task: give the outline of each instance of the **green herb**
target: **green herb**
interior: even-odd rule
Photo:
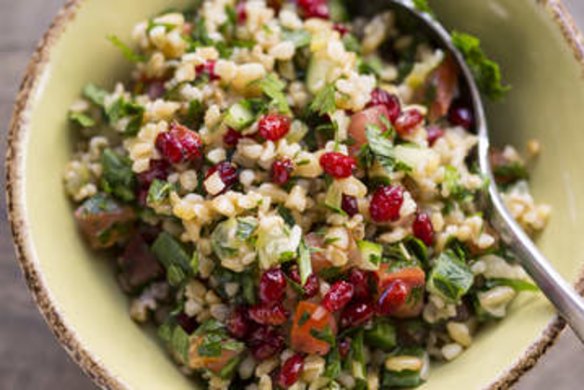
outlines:
[[[243,240],[247,240],[252,237],[258,226],[258,220],[253,217],[240,217],[242,218],[237,218],[237,222],[236,235],[239,239]]]
[[[406,388],[412,388],[417,387],[423,383],[423,381],[420,376],[420,371],[405,370],[397,372],[393,371],[383,370],[381,381],[381,385],[383,389]]]
[[[259,83],[263,93],[267,96],[272,99],[271,103],[279,112],[284,113],[290,113],[290,110],[285,93],[283,91],[285,90],[286,84],[280,80],[278,78],[275,74],[271,73],[266,77],[262,79]]]
[[[503,184],[507,184],[515,182],[521,180],[525,180],[529,179],[529,174],[524,164],[518,162],[514,162],[509,164],[497,166],[495,167],[493,172],[496,178],[496,181]]]
[[[317,339],[327,343],[331,346],[335,346],[336,340],[335,336],[329,326],[326,326],[325,328],[321,330],[312,328],[310,331],[311,336]]]
[[[495,279],[486,279],[486,285],[488,289],[499,286],[507,286],[513,288],[517,292],[521,292],[525,291],[536,292],[540,289],[535,285],[529,282],[524,280],[515,279],[493,278]]]
[[[296,222],[290,210],[284,206],[280,205],[277,207],[277,211],[284,221],[289,227],[292,227],[296,225]]]
[[[108,148],[104,150],[101,157],[102,171],[101,185],[105,192],[109,193],[122,200],[128,202],[135,199],[134,189],[136,181],[131,165],[131,161],[129,158],[120,155]]]
[[[178,325],[174,327],[170,341],[170,346],[173,351],[178,355],[183,363],[188,362],[189,354],[190,340],[189,336],[182,328],[182,327]]]
[[[191,259],[187,253],[187,252],[179,242],[167,232],[162,232],[153,244],[151,250],[170,275],[167,276],[171,285],[176,286],[180,285],[184,280],[186,276],[192,274]]]
[[[106,110],[106,114],[111,124],[113,124],[124,118],[128,118],[129,120],[124,130],[124,134],[130,136],[137,134],[142,124],[144,108],[136,103],[127,101],[123,98],[119,98],[110,106]]]
[[[383,64],[382,60],[378,57],[373,57],[367,60],[363,59],[359,62],[358,67],[358,72],[361,74],[370,74],[378,76],[380,75],[383,69]]]
[[[307,311],[303,312],[298,322],[298,326],[301,327],[310,319],[310,315]]]
[[[222,343],[223,339],[220,335],[211,333],[203,336],[202,341],[198,348],[198,353],[200,356],[211,357],[219,357],[222,352]]]
[[[352,370],[353,377],[358,380],[366,378],[366,370],[364,348],[364,332],[361,328],[351,342],[351,348]]]
[[[110,42],[120,50],[125,58],[131,62],[135,63],[146,62],[146,57],[137,53],[123,42],[118,36],[114,35],[109,35],[107,38]]]
[[[340,352],[338,347],[332,348],[326,359],[326,368],[324,376],[328,378],[335,379],[341,372],[342,368]]]
[[[230,360],[227,365],[224,366],[219,373],[219,377],[223,379],[227,379],[231,378],[234,374],[239,365],[242,360],[242,356],[238,355]]]
[[[419,11],[424,12],[429,14],[433,14],[433,10],[431,8],[428,3],[428,0],[413,0],[414,5]]]
[[[256,303],[256,288],[255,288],[253,275],[249,273],[242,274],[241,282],[243,287],[243,296],[244,300],[247,304],[252,305]]]
[[[443,252],[436,260],[435,264],[428,278],[428,290],[449,302],[458,303],[460,299],[471,287],[473,283],[474,275],[468,266],[451,251]]]
[[[394,325],[383,319],[379,320],[378,319],[371,329],[365,330],[364,336],[364,340],[366,344],[376,348],[380,348],[384,351],[388,352],[397,346],[397,335],[396,328]]]
[[[283,40],[292,42],[297,49],[307,46],[310,44],[312,38],[309,32],[305,30],[287,30],[283,32]]]
[[[304,286],[312,273],[312,267],[310,251],[305,241],[302,240],[299,247],[298,265],[301,282],[301,286]]]
[[[95,126],[96,124],[95,120],[89,116],[83,113],[79,112],[73,112],[73,111],[69,113],[69,120],[74,123],[84,128],[89,128]]]
[[[472,196],[472,192],[462,186],[461,181],[460,183],[461,178],[460,174],[456,168],[452,166],[448,165],[445,169],[444,182],[443,180],[442,187],[446,189],[450,195],[450,197],[456,200],[463,200],[471,196]]]
[[[480,46],[480,40],[476,37],[469,34],[453,31],[452,34],[452,42],[460,51],[464,56],[468,65],[473,73],[479,87],[484,94],[489,98],[493,100],[497,100],[503,97],[511,88],[506,85],[502,85],[502,78],[500,68],[498,64],[488,58]]]
[[[167,199],[174,188],[174,185],[168,182],[158,179],[154,179],[149,189],[147,197],[147,203],[152,205],[159,204],[163,202]]]
[[[316,95],[313,101],[310,106],[311,111],[318,114],[322,116],[328,114],[333,114],[336,110],[335,89],[333,84],[328,84],[320,90]]]
[[[343,38],[343,42],[345,47],[347,51],[358,53],[362,52],[361,51],[361,44],[358,38],[354,35],[349,33],[350,34],[346,34]]]
[[[388,173],[392,173],[396,167],[396,163],[394,146],[391,140],[385,137],[384,134],[378,126],[372,125],[368,125],[366,128],[366,136],[369,142],[368,146],[376,160],[381,164]]]
[[[343,273],[342,269],[339,267],[330,267],[322,269],[318,273],[318,275],[323,279],[330,283],[339,279],[342,277]],[[313,248],[310,248],[311,251],[313,251]],[[316,249],[320,250],[319,248]]]
[[[199,251],[195,250],[191,258],[190,266],[193,276],[195,276],[199,273],[200,255]]]
[[[204,121],[205,110],[205,106],[201,101],[197,100],[193,100],[189,102],[187,113],[185,117],[184,124],[188,126],[193,129],[198,129]]]
[[[83,91],[83,95],[92,102],[98,106],[103,107],[105,98],[108,94],[108,92],[104,90],[99,88],[93,84],[89,84],[85,86]]]

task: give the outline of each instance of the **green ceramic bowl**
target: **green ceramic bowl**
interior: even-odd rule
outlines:
[[[8,161],[8,189],[9,209],[17,251],[29,286],[48,323],[65,348],[95,382],[106,388],[157,389],[187,389],[193,386],[174,366],[155,339],[132,322],[127,313],[128,302],[117,286],[110,268],[86,248],[75,227],[69,203],[62,188],[62,172],[72,150],[72,137],[66,119],[67,110],[87,82],[108,85],[128,75],[128,64],[104,37],[113,33],[128,39],[133,24],[172,6],[185,5],[186,1],[172,0],[125,1],[99,0],[73,1],[68,3],[59,15],[31,61],[18,98],[10,133]],[[524,145],[528,139],[537,138],[543,143],[543,153],[534,171],[533,187],[536,198],[554,205],[554,213],[550,226],[539,242],[543,251],[566,278],[576,283],[584,254],[584,152],[584,133],[581,126],[584,121],[583,43],[569,16],[559,0],[436,0],[436,11],[448,27],[474,33],[482,39],[486,48],[503,66],[507,80],[515,87],[505,102],[488,107],[491,128],[495,141]],[[425,389],[471,388],[504,388],[515,382],[554,341],[564,324],[556,318],[552,307],[539,295],[522,297],[514,306],[507,319],[481,333],[473,347],[453,363],[434,369]]]

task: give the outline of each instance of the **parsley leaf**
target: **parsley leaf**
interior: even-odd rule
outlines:
[[[124,134],[129,136],[136,135],[139,131],[142,124],[144,112],[144,108],[136,103],[127,101],[123,98],[119,98],[106,110],[106,114],[111,124],[115,123],[123,118],[128,118],[129,120],[124,130]]]
[[[98,87],[93,84],[89,84],[85,86],[83,91],[83,95],[93,103],[98,106],[103,107],[105,98],[108,94],[108,92]]]
[[[272,73],[260,81],[259,84],[264,94],[272,99],[271,104],[275,106],[280,113],[289,113],[290,111],[287,100],[286,96],[283,92],[286,86],[286,84],[277,78],[279,77]]]
[[[369,148],[375,158],[385,169],[389,173],[393,172],[396,167],[396,163],[394,146],[391,140],[387,138],[378,126],[372,125],[366,126],[366,134],[369,144]]]
[[[124,201],[131,201],[135,199],[134,189],[135,185],[135,177],[131,167],[131,161],[127,157],[119,155],[109,148],[104,150],[101,157],[102,171],[103,169],[102,175],[101,184],[105,192],[112,194],[116,197]]]
[[[431,8],[428,3],[428,0],[413,0],[414,5],[419,11],[427,13],[432,15],[433,13],[432,9]]]
[[[498,64],[488,58],[480,46],[480,40],[476,37],[469,34],[453,31],[452,34],[452,42],[462,53],[476,80],[479,88],[489,99],[496,100],[501,99],[510,90],[510,86],[502,84],[502,78],[500,68]]]
[[[317,93],[313,101],[310,106],[310,110],[321,115],[332,114],[336,109],[335,93],[335,89],[333,84],[328,84]]]
[[[167,199],[171,192],[174,187],[171,183],[158,179],[154,179],[149,189],[147,197],[147,204],[151,205],[154,204],[158,204],[162,202]]]
[[[146,60],[145,56],[141,55],[137,53],[131,48],[124,43],[118,36],[114,35],[109,35],[107,38],[110,42],[120,50],[125,58],[131,62],[136,63],[145,62]]]
[[[456,256],[453,252],[448,251],[443,253],[435,260],[435,264],[428,278],[428,290],[449,302],[457,303],[464,294],[469,291],[473,283],[474,276],[468,265],[461,259]]]
[[[183,363],[189,362],[188,361],[190,343],[189,335],[182,329],[182,327],[177,325],[172,333],[170,340],[170,346],[173,351],[178,355]]]
[[[87,115],[83,113],[79,112],[73,112],[73,111],[69,113],[69,120],[74,123],[84,128],[89,128],[95,126],[96,123],[94,119]]]
[[[283,32],[283,40],[292,42],[296,48],[301,48],[309,45],[312,38],[309,32],[305,30],[293,30],[291,31],[287,30]]]
[[[176,239],[166,232],[163,232],[158,236],[151,249],[154,255],[164,267],[166,269],[169,282],[172,286],[177,286],[181,284],[187,276],[193,272],[191,265],[192,258],[187,253],[183,247]]]
[[[312,268],[310,250],[305,241],[302,240],[299,247],[298,267],[301,281],[301,285],[304,286],[306,283],[309,277],[312,273]]]

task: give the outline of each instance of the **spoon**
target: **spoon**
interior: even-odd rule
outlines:
[[[476,131],[478,138],[478,161],[481,173],[489,180],[489,186],[484,195],[484,204],[490,223],[500,233],[502,241],[516,254],[523,267],[540,289],[569,325],[581,341],[584,342],[584,299],[563,279],[510,214],[503,202],[495,182],[489,158],[489,148],[490,144],[487,123],[481,96],[474,78],[463,56],[453,44],[450,34],[441,24],[430,15],[419,11],[410,0],[386,0],[373,2],[380,6],[389,7],[408,15],[434,38],[441,48],[450,53],[457,63],[461,72],[462,80],[466,85],[474,113]]]

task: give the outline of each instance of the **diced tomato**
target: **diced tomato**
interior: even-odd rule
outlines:
[[[192,339],[189,349],[189,367],[192,369],[207,369],[215,373],[219,373],[230,361],[238,355],[241,351],[234,350],[223,348],[220,355],[215,357],[204,356],[200,356],[198,351],[199,347],[203,340],[202,336]]]
[[[311,248],[311,258],[312,268],[315,273],[319,273],[320,271],[324,269],[333,267],[333,265],[325,255],[323,252],[319,251],[319,249],[323,249],[325,247],[324,240],[323,236],[315,233],[310,233],[305,236],[305,240],[309,248]]]
[[[368,141],[366,135],[366,129],[368,125],[377,125],[383,130],[385,127],[381,118],[382,117],[389,119],[389,111],[385,106],[379,105],[364,110],[355,114],[351,117],[351,121],[348,132],[351,137],[355,142],[350,149],[351,154],[356,155],[359,151],[362,145],[366,144]]]
[[[317,304],[306,301],[301,301],[298,305],[293,320],[293,326],[291,332],[291,344],[294,351],[310,354],[326,355],[330,349],[330,344],[320,339],[313,336],[313,332],[326,332],[329,330],[333,337],[336,336],[337,330],[336,322],[332,314],[323,307]]]
[[[423,307],[423,296],[425,285],[425,272],[419,267],[409,267],[396,270],[391,270],[389,264],[382,264],[376,273],[378,292],[380,296],[391,283],[397,280],[405,284],[407,291],[407,297],[404,304],[393,312],[391,316],[399,318],[411,318],[420,315]]]
[[[444,60],[434,71],[430,76],[429,79],[430,86],[426,86],[426,88],[433,87],[435,90],[435,99],[430,107],[429,116],[430,121],[433,122],[443,117],[448,113],[453,100],[458,89],[458,68],[451,56],[447,56]]]

